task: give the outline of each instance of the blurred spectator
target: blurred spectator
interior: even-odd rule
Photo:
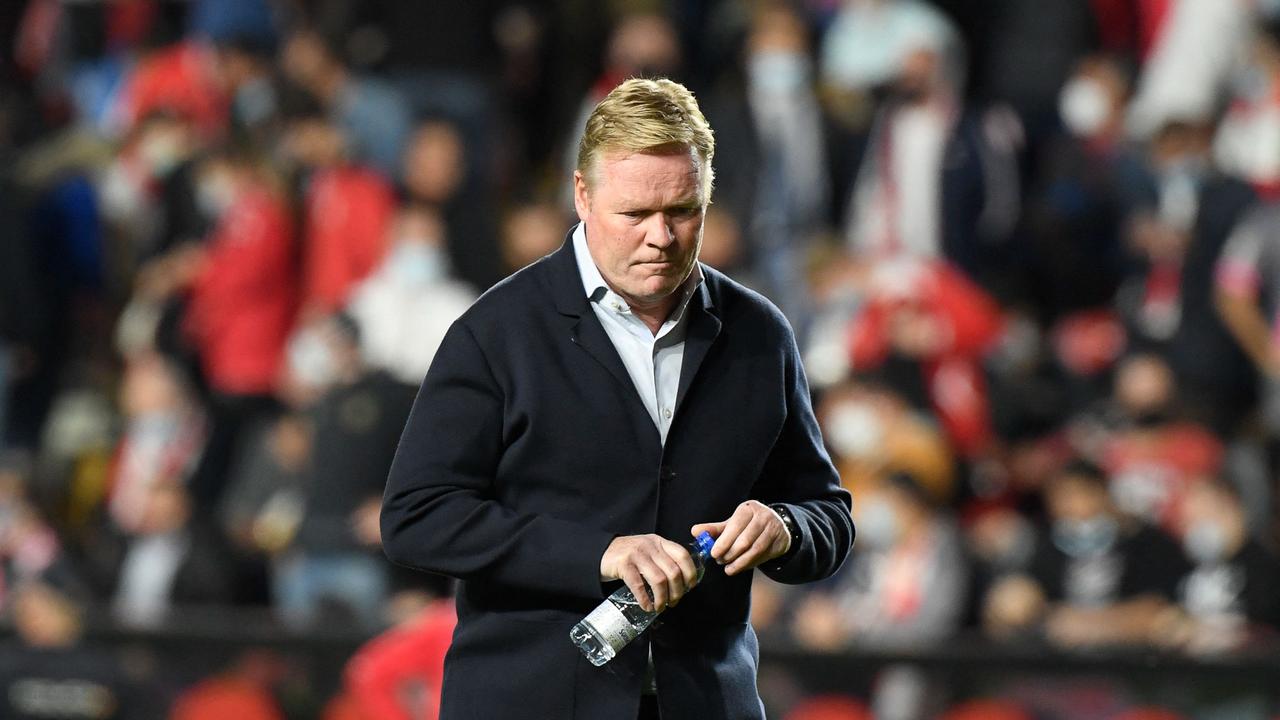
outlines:
[[[891,473],[882,480],[863,488],[854,514],[861,544],[832,592],[816,591],[803,600],[796,612],[794,633],[805,646],[829,651],[852,644],[870,647],[914,648],[941,640],[957,629],[961,614],[966,580],[966,564],[955,529],[938,508],[937,498],[907,473]]]
[[[447,255],[443,221],[430,209],[409,207],[400,211],[391,229],[390,251],[371,277],[355,286],[347,310],[359,326],[362,348],[366,361],[372,366],[387,371],[399,382],[415,387],[420,384],[445,333],[453,322],[469,307],[476,297],[474,290],[454,278]]]
[[[372,77],[355,75],[343,62],[341,53],[316,30],[303,29],[297,31],[286,40],[281,60],[285,75],[321,100],[333,120],[351,140],[355,158],[368,163],[383,173],[389,181],[400,177],[402,155],[406,148],[412,121],[410,110],[399,93],[385,82]]]
[[[955,528],[932,494],[908,473],[891,473],[882,480],[863,489],[853,511],[860,542],[832,592],[814,591],[801,600],[795,612],[794,636],[806,648],[830,651],[849,645],[901,649],[921,649],[948,637],[960,627],[968,577],[967,563]],[[939,689],[922,672],[908,666],[890,666],[876,678],[871,700],[876,717],[907,720],[929,716],[929,708],[939,701]]]
[[[1180,0],[1172,3],[1161,19],[1150,54],[1146,59],[1138,85],[1138,91],[1129,111],[1129,126],[1139,137],[1149,137],[1169,122],[1181,118],[1211,116],[1236,58],[1238,49],[1247,43],[1256,4],[1247,0]]]
[[[841,7],[825,34],[821,48],[821,69],[823,83],[847,91],[868,92],[877,87],[891,84],[909,62],[908,57],[925,46],[953,53],[959,49],[954,29],[944,15],[926,3],[915,0],[843,0]]]
[[[181,617],[181,611],[228,604],[232,597],[231,580],[222,543],[202,516],[195,513],[187,490],[179,481],[158,478],[147,486],[138,501],[141,511],[126,524],[117,522],[115,527],[92,539],[90,561],[99,563],[100,580],[108,580],[115,613],[121,621],[134,626],[155,626],[168,619]]]
[[[1015,117],[1005,112],[972,110],[963,105],[958,67],[941,46],[923,42],[911,45],[890,87],[890,97],[876,116],[854,187],[846,229],[847,244],[855,252],[876,257],[900,256],[946,259],[987,288],[1001,287],[1008,280],[1011,263],[1007,242],[1020,209],[1017,157],[1021,131]]]
[[[403,180],[406,201],[441,214],[445,224],[445,237],[450,263],[461,279],[477,288],[488,288],[502,276],[496,212],[490,190],[479,183],[477,178],[467,174],[465,151],[459,128],[447,120],[428,120],[415,127],[404,155]]]
[[[113,655],[82,640],[84,608],[74,592],[51,582],[34,579],[18,585],[14,590],[11,616],[17,637],[0,644],[0,716],[17,720],[40,720],[50,718],[73,720],[140,720],[157,716],[163,712],[152,693],[146,693],[142,684],[129,677],[123,664]]]
[[[388,230],[394,209],[394,197],[390,183],[375,172],[352,162],[344,132],[323,114],[318,106],[299,108],[289,122],[282,144],[288,155],[297,162],[303,175],[302,290],[300,320],[304,322],[336,311],[346,304],[355,285],[370,275],[381,261],[386,249]]]
[[[1132,347],[1160,353],[1173,369],[1181,396],[1188,404],[1190,419],[1201,422],[1223,437],[1230,435],[1254,405],[1255,377],[1249,363],[1219,317],[1214,302],[1214,267],[1233,228],[1256,199],[1250,189],[1241,182],[1224,176],[1212,168],[1209,151],[1213,128],[1199,121],[1167,123],[1151,141],[1151,163],[1157,179],[1156,206],[1149,211],[1140,211],[1131,224],[1132,242],[1145,262],[1145,268],[1129,278],[1116,298],[1129,326]]]
[[[409,614],[392,628],[363,646],[349,661],[345,673],[345,684],[350,697],[365,717],[392,720],[436,720],[439,716],[440,692],[443,680],[445,655],[450,645],[457,619],[452,600],[427,598],[422,607]]]
[[[270,26],[219,29],[214,37],[215,69],[219,84],[229,101],[229,128],[239,141],[261,145],[266,143],[279,118],[280,100],[276,84],[274,60],[276,49],[276,38]],[[226,4],[226,8],[253,7],[258,2]],[[223,3],[207,1],[200,3],[200,8],[215,8]]]
[[[212,434],[203,467],[192,488],[197,503],[205,508],[216,501],[241,440],[241,432],[246,423],[275,409],[274,393],[282,366],[285,343],[293,324],[297,306],[297,275],[292,223],[281,196],[251,158],[229,150],[205,160],[198,174],[198,195],[201,207],[217,221],[204,246],[185,246],[172,251],[178,283],[190,282],[191,291],[183,326],[200,359],[203,376],[212,395]]]
[[[870,273],[868,299],[851,321],[847,336],[851,368],[857,373],[874,373],[916,407],[934,411],[955,452],[962,457],[973,457],[986,450],[992,434],[982,359],[994,345],[1003,322],[993,299],[954,269],[940,263],[903,257],[878,263]]]
[[[228,107],[216,75],[211,48],[204,43],[191,38],[170,46],[158,48],[144,55],[126,79],[119,98],[119,131],[128,132],[141,120],[156,112],[170,112],[190,118],[201,135],[208,139],[216,137],[226,128]]]
[[[119,403],[126,425],[116,449],[113,470],[109,479],[107,507],[110,515],[119,528],[135,528],[147,512],[153,485],[164,482],[187,483],[195,470],[207,438],[207,422],[192,390],[170,362],[157,354],[140,354],[127,359]]]
[[[1128,73],[1119,58],[1093,54],[1081,60],[1059,95],[1058,115],[1066,132],[1043,143],[1037,176],[1031,187],[1024,218],[1033,244],[1034,279],[1032,298],[1044,318],[1055,318],[1061,314],[1110,304],[1126,271],[1129,258],[1122,232],[1130,209],[1138,201],[1139,189],[1150,185],[1143,156],[1127,142],[1124,133],[1124,112],[1130,92]]]
[[[1237,493],[1228,483],[1210,480],[1193,486],[1182,499],[1179,521],[1182,546],[1192,566],[1178,585],[1178,610],[1169,615],[1155,637],[1161,644],[1183,648],[1194,654],[1221,654],[1241,647],[1248,641],[1275,634],[1280,623],[1280,561],[1248,534],[1245,513]]]
[[[744,256],[763,292],[773,299],[803,335],[810,302],[805,284],[806,258],[814,237],[828,219],[830,193],[822,112],[815,92],[809,38],[804,19],[786,3],[766,3],[756,10],[748,30],[740,80],[719,89],[708,105],[708,119],[717,130],[717,204],[723,203],[733,215],[743,237]]]
[[[239,720],[283,720],[287,717],[272,694],[271,684],[279,673],[272,658],[267,654],[250,652],[237,659],[231,668],[213,677],[205,679],[186,689],[176,698],[170,710],[169,720],[223,720],[230,717]]]
[[[914,410],[898,395],[886,388],[867,383],[851,383],[831,388],[825,392],[817,411],[824,435],[840,474],[842,484],[856,496],[860,496],[864,488],[875,484],[885,476],[897,472],[909,473],[939,503],[952,496],[955,482],[952,454],[944,437],[928,415]]]
[[[548,202],[532,202],[516,206],[508,212],[502,226],[502,250],[504,270],[509,273],[518,270],[557,250],[565,240],[564,228],[571,224],[567,214],[558,205]]]
[[[1171,533],[1177,530],[1177,508],[1188,489],[1204,477],[1216,475],[1222,466],[1224,451],[1222,443],[1206,429],[1182,419],[1173,373],[1164,361],[1154,355],[1136,355],[1125,359],[1115,370],[1113,396],[1102,405],[1073,423],[1072,432],[1078,447],[1101,466],[1110,479],[1110,489],[1120,511],[1147,523],[1158,525]]]
[[[1187,567],[1176,544],[1163,532],[1125,518],[1116,508],[1109,493],[1106,476],[1096,467],[1078,460],[1065,468],[1045,487],[1045,500],[1051,525],[1049,535],[1037,541],[1028,576],[1010,576],[997,583],[986,597],[984,615],[988,630],[1000,635],[1039,627],[1052,644],[1066,649],[1118,645],[1143,645],[1150,642],[1157,617],[1174,602],[1177,584]]]
[[[1213,149],[1215,162],[1227,173],[1247,180],[1259,194],[1271,200],[1280,197],[1280,126],[1280,17],[1271,17],[1257,23],[1246,52],[1236,60],[1231,73],[1231,101],[1215,136]]]
[[[309,413],[312,421],[311,456],[303,487],[304,512],[290,548],[276,559],[273,582],[276,605],[286,621],[305,625],[322,618],[327,601],[335,601],[367,627],[380,624],[383,601],[387,598],[390,566],[380,551],[379,517],[383,485],[413,400],[413,388],[398,383],[385,373],[368,368],[361,358],[359,329],[351,317],[339,313],[312,326],[315,338],[308,363],[324,390]]]

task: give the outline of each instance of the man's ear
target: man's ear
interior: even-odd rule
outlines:
[[[585,178],[583,174],[580,170],[575,170],[574,175],[574,202],[576,211],[578,216],[581,221],[585,222],[590,214],[590,206],[589,189]]]

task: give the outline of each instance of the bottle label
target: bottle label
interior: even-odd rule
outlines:
[[[600,605],[584,618],[585,622],[595,629],[604,641],[616,651],[624,647],[638,634],[623,612],[611,602],[607,601]]]

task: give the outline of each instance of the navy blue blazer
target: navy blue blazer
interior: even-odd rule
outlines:
[[[727,577],[719,566],[709,567],[699,586],[607,665],[596,669],[569,641],[570,628],[618,585],[599,582],[599,561],[614,536],[651,533],[688,543],[692,524],[724,520],[746,499],[788,504],[804,535],[799,547],[765,574],[787,584],[829,577],[842,564],[854,539],[849,499],[823,446],[791,328],[772,303],[704,265],[705,282],[692,300],[675,413],[665,447],[619,357],[586,299],[570,241],[555,253],[514,274],[487,292],[451,327],[425,377],[390,470],[382,511],[383,550],[394,563],[460,578],[457,627],[444,669],[443,720],[516,718],[636,718],[650,643],[664,720],[764,717],[755,682],[759,650],[749,620],[751,573]]]

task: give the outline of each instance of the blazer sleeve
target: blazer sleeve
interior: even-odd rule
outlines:
[[[811,403],[807,380],[803,370],[793,333],[787,327],[785,337],[785,387],[787,412],[783,427],[766,462],[755,492],[757,499],[767,504],[786,504],[800,531],[801,543],[793,545],[786,555],[759,567],[767,576],[779,582],[793,584],[815,581],[833,575],[846,559],[854,538],[854,528],[851,515],[851,496],[841,485],[839,476],[826,450]]]
[[[393,460],[383,498],[381,526],[384,553],[396,564],[467,580],[482,580],[528,590],[593,598],[602,597],[599,562],[614,534],[547,515],[526,513],[504,505],[493,497],[493,486],[503,446],[504,395],[477,340],[462,320],[448,331],[418,393]]]

